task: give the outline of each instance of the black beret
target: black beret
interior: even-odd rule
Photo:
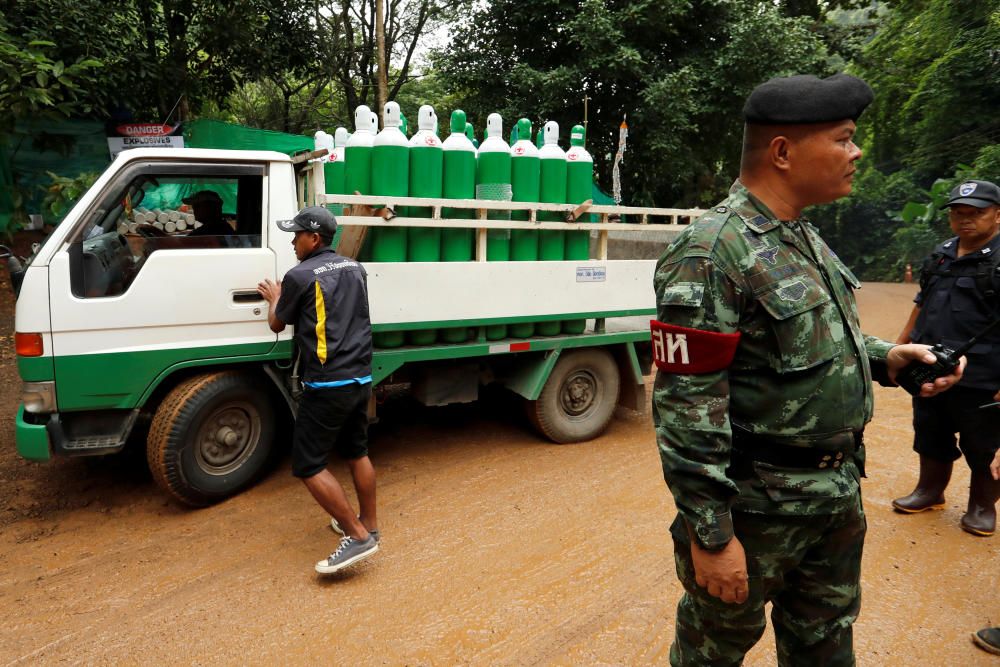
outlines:
[[[743,109],[745,121],[752,124],[805,124],[857,119],[874,98],[873,90],[861,79],[841,73],[824,79],[811,75],[798,75],[771,79],[755,88],[747,99]]]

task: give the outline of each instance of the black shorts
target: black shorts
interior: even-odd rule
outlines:
[[[354,460],[368,455],[368,404],[371,394],[371,384],[352,383],[341,387],[319,388],[306,388],[300,399],[294,433],[292,459],[292,472],[295,477],[304,478],[310,477],[324,470],[333,451],[343,460]]]
[[[941,461],[954,461],[964,454],[971,471],[985,473],[1000,443],[1000,406],[980,409],[978,406],[994,402],[994,391],[958,386],[931,398],[913,398],[914,451],[924,456]],[[956,433],[959,437],[956,446]]]

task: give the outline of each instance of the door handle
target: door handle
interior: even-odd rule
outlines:
[[[235,303],[251,303],[264,301],[263,297],[255,290],[239,290],[233,292],[232,298]]]

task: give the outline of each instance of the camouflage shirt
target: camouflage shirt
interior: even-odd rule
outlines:
[[[831,442],[848,441],[872,418],[873,409],[870,360],[883,361],[892,344],[861,334],[853,290],[860,287],[858,280],[827,246],[812,225],[803,220],[780,221],[737,180],[724,203],[700,217],[670,245],[658,263],[654,281],[659,321],[692,329],[741,335],[731,364],[722,370],[696,374],[657,372],[652,411],[664,475],[679,511],[699,540],[707,546],[721,546],[732,537],[731,509],[780,515],[805,515],[837,513],[857,501],[860,472],[854,461],[826,470],[785,468],[754,461],[752,478],[738,481],[727,478],[734,426],[782,445],[829,448]]]

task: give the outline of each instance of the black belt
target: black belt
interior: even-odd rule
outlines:
[[[733,431],[731,462],[726,474],[729,478],[738,480],[747,479],[753,476],[753,462],[760,462],[782,467],[819,470],[839,468],[845,462],[851,460],[856,450],[862,446],[863,432],[848,432],[805,446],[782,445],[767,437],[754,434],[734,426]]]

